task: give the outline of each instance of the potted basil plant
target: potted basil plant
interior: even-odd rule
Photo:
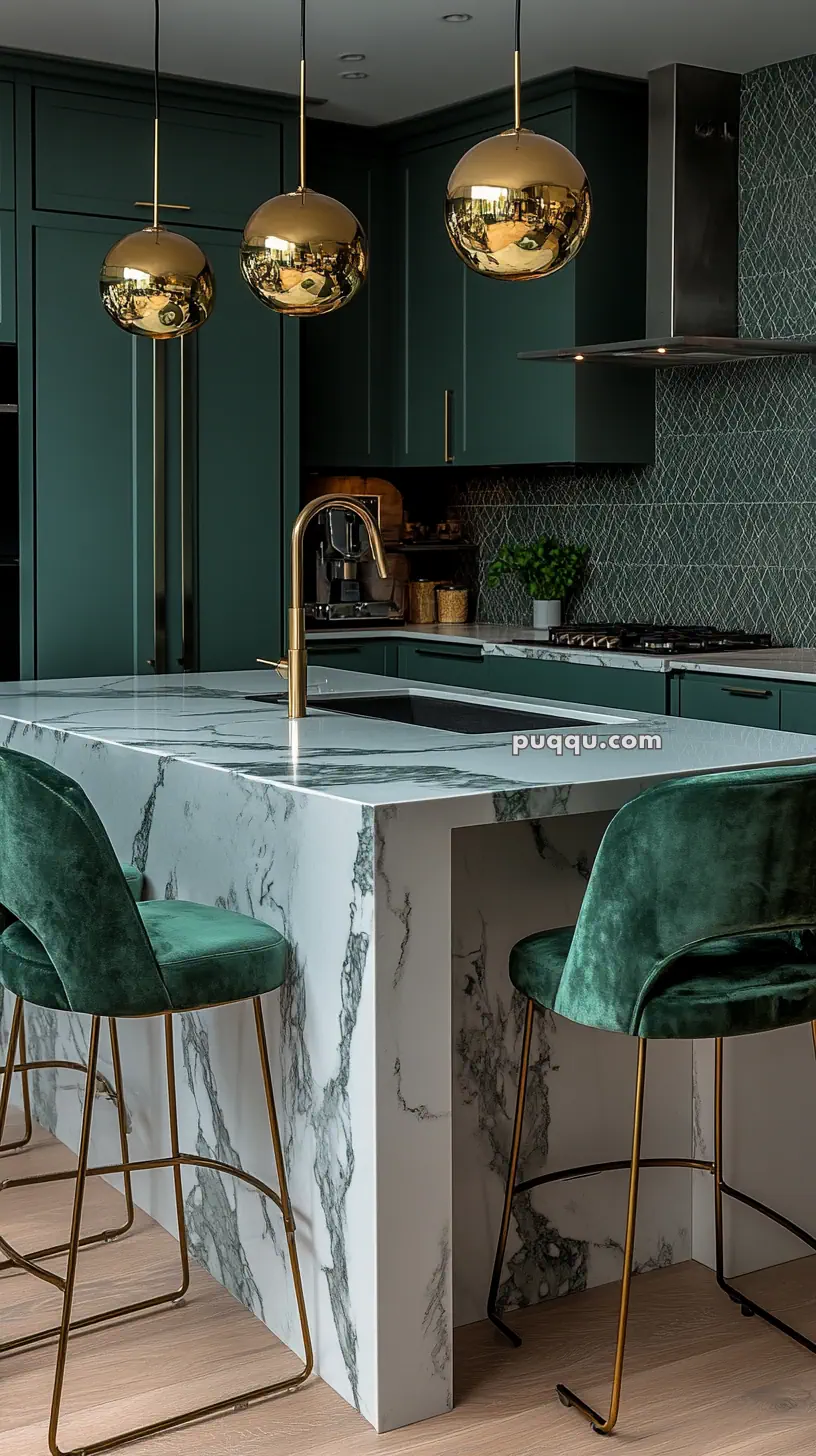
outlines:
[[[588,548],[544,535],[528,545],[503,544],[488,571],[487,582],[489,587],[495,587],[508,577],[518,577],[528,595],[533,598],[533,628],[546,628],[560,625],[562,617],[562,604],[577,583],[586,564]]]

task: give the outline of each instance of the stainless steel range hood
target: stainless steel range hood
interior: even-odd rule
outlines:
[[[590,344],[576,348],[521,353],[520,359],[573,363],[622,362],[645,366],[732,362],[759,357],[816,354],[816,340],[750,339],[738,335],[738,276],[740,75],[685,65],[669,65],[649,73],[649,142],[646,339]]]

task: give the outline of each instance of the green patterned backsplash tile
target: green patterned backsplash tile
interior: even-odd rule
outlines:
[[[484,580],[490,560],[503,542],[550,532],[590,545],[591,569],[568,611],[572,620],[661,619],[769,631],[782,643],[816,644],[816,367],[807,359],[786,359],[656,373],[656,463],[651,469],[592,469],[472,479],[462,491],[459,504],[467,531],[480,547],[472,584],[478,595],[478,616],[489,621],[532,621],[531,601],[511,585],[489,591]],[[793,337],[816,336],[816,56],[752,72],[743,79],[741,141],[740,328],[745,335]]]

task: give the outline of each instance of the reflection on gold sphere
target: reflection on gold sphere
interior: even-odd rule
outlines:
[[[100,277],[100,292],[104,306],[115,322],[127,332],[152,339],[171,339],[187,334],[201,326],[210,316],[215,302],[215,281],[207,257],[196,243],[184,236],[159,228],[149,227],[120,239],[106,256]]]
[[[591,209],[589,185],[583,167],[568,149],[551,139],[524,129],[512,130],[479,143],[464,155],[449,179],[445,213],[447,229],[456,252],[471,269],[483,275],[511,281],[537,279],[553,273],[574,259],[588,233]]]
[[[341,308],[356,295],[366,278],[368,262],[366,236],[353,213],[336,199],[306,189],[275,197],[259,207],[246,224],[241,250],[241,271],[251,289],[264,304],[281,313],[300,317],[326,314]]]

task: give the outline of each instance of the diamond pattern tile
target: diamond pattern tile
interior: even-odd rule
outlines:
[[[587,577],[567,609],[572,619],[663,619],[771,632],[780,643],[816,644],[816,367],[807,359],[759,361],[657,373],[656,463],[652,469],[575,469],[473,479],[459,492],[465,529],[481,548],[472,569],[480,616],[490,621],[532,621],[532,603],[516,585],[486,588],[487,567],[501,544],[551,532],[591,546]],[[745,335],[795,337],[816,336],[816,55],[756,71],[743,79],[741,155],[740,326]]]

